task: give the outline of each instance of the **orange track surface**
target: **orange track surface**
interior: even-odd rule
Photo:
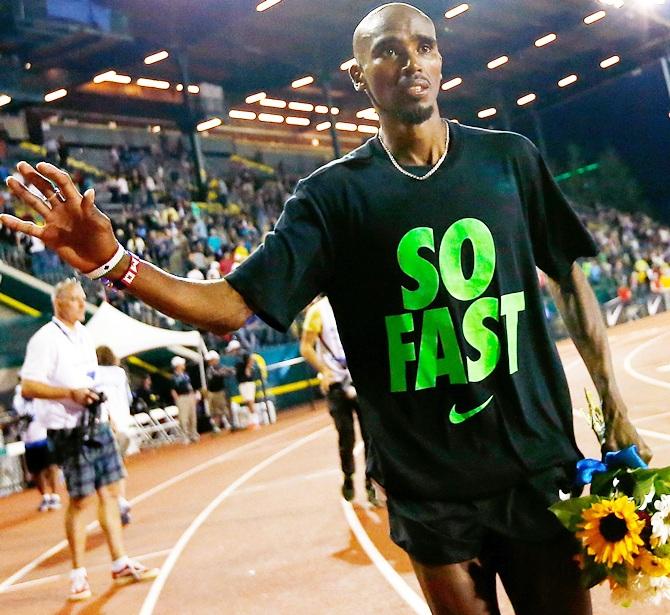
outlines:
[[[346,614],[422,612],[409,605],[396,590],[398,583],[419,594],[407,557],[389,541],[386,512],[369,510],[364,502],[361,476],[357,485],[359,496],[354,508],[356,516],[380,553],[399,575],[394,587],[365,553],[349,527],[340,502],[336,434],[322,404],[282,413],[277,424],[258,431],[207,437],[192,447],[176,445],[138,455],[129,460],[128,496],[134,503],[132,524],[124,530],[127,550],[150,566],[163,566],[163,574],[156,582],[117,588],[110,583],[108,552],[98,528],[89,533],[87,566],[94,594],[92,600],[79,604],[67,603],[69,557],[66,548],[44,558],[45,553],[64,539],[62,512],[36,513],[38,498],[34,490],[0,499],[0,613],[24,614],[115,613],[199,614],[206,613],[258,614]],[[655,452],[654,466],[670,465],[670,406],[667,402],[670,385],[670,361],[670,314],[664,314],[609,330],[617,377],[634,421]],[[583,408],[583,387],[593,388],[574,347],[568,342],[559,345],[576,407]],[[595,615],[666,614],[670,606],[621,609],[612,605],[604,587],[593,591]],[[597,444],[586,422],[577,411],[574,425],[583,452],[591,457],[597,455]],[[503,615],[512,615],[511,607],[504,603]]]

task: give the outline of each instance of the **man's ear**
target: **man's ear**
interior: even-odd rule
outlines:
[[[365,81],[361,67],[355,62],[349,69],[349,75],[352,82],[353,86],[356,91],[360,91],[365,90],[366,86]]]

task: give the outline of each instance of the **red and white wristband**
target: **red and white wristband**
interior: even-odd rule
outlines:
[[[118,264],[122,259],[126,252],[124,248],[121,244],[117,244],[117,248],[113,256],[104,264],[90,272],[83,274],[94,281],[102,278]]]
[[[121,290],[131,286],[137,276],[142,260],[131,252],[127,252],[130,259],[128,267],[121,277],[116,280],[111,280],[106,277],[101,278],[101,280],[106,286],[115,288]]]

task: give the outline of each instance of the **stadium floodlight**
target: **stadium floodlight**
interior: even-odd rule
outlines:
[[[366,119],[374,121],[379,121],[379,117],[377,113],[373,107],[371,107],[358,111],[355,116],[360,119]]]
[[[558,86],[563,88],[574,83],[578,80],[578,76],[576,74],[572,74],[565,77],[558,81]]]
[[[590,25],[602,19],[606,16],[606,11],[601,10],[587,16],[583,20],[585,24]]]
[[[446,11],[445,16],[446,19],[451,19],[467,11],[471,7],[466,3],[464,3]]]
[[[327,114],[329,111],[328,107],[323,105],[317,105],[314,109],[316,113],[323,114]]]
[[[492,69],[494,69],[498,67],[503,65],[509,61],[509,57],[505,55],[503,55],[491,61],[487,64],[487,68]]]
[[[253,103],[258,102],[266,98],[267,96],[265,92],[260,92],[249,96],[245,98],[245,102],[248,104],[252,104]]]
[[[311,139],[311,145],[315,147],[319,146],[320,144],[320,142],[318,138],[315,137]]]
[[[0,106],[2,106],[6,105],[10,103],[12,99],[9,95],[4,94],[0,94]]]
[[[258,115],[258,119],[263,122],[274,123],[284,123],[284,116],[275,114],[261,113]]]
[[[256,119],[256,113],[252,112],[240,110],[229,110],[229,117],[236,119],[252,120]]]
[[[257,12],[262,12],[281,2],[283,0],[264,0],[264,1],[258,4],[256,8]]]
[[[196,94],[200,93],[200,89],[198,85],[189,85],[187,89],[189,93]]]
[[[287,116],[285,122],[290,125],[303,126],[309,126],[311,121],[307,118],[291,116]]]
[[[93,78],[93,82],[97,84],[105,82],[111,82],[123,84],[129,84],[132,80],[130,76],[118,74],[115,70],[111,70],[97,75]]]
[[[351,59],[346,61],[340,65],[340,69],[344,71],[348,71],[350,67],[356,64],[356,60],[355,58],[351,58]]]
[[[142,87],[146,87],[158,89],[169,89],[170,83],[166,81],[147,78],[138,78],[136,81],[137,85]]]
[[[308,112],[312,112],[315,106],[309,103],[297,102],[288,102],[288,108],[292,110],[303,111]]]
[[[65,97],[68,93],[66,89],[63,88],[56,90],[46,94],[44,97],[45,102],[51,102],[58,99]]]
[[[258,102],[263,106],[271,107],[276,108],[285,108],[287,105],[286,101],[275,99],[267,98],[263,98]]]
[[[357,130],[357,125],[352,123],[344,122],[337,122],[334,127],[338,130],[353,132]]]
[[[160,133],[161,131],[161,126],[159,125],[152,125],[154,126],[150,126],[150,132],[154,134]]]
[[[30,70],[32,67],[32,63],[30,62],[26,62],[24,65],[25,70]]]
[[[478,112],[478,116],[481,120],[482,119],[493,116],[497,113],[497,109],[495,108],[488,108],[482,110]]]
[[[152,54],[144,58],[144,63],[148,65],[161,61],[167,58],[169,55],[168,51],[164,50],[160,51]]]
[[[291,83],[292,88],[297,89],[304,86],[308,85],[314,82],[314,77],[312,76],[305,76],[305,77],[295,80]]]
[[[378,130],[379,129],[375,126],[365,125],[358,125],[358,131],[362,133],[373,134],[377,134]]]
[[[442,84],[442,90],[446,91],[454,88],[462,84],[463,83],[463,79],[459,77],[456,77],[449,80]]]
[[[534,44],[537,47],[541,47],[553,42],[557,39],[557,35],[554,33],[550,33],[536,40]]]
[[[331,122],[323,122],[316,125],[316,130],[319,131],[323,131],[329,129],[331,126]]]
[[[617,55],[615,55],[608,58],[607,58],[600,62],[600,67],[604,69],[608,68],[620,62],[620,57]]]
[[[340,109],[337,107],[332,107],[330,108],[330,112],[332,115],[336,115],[340,113]]]
[[[93,81],[95,83],[100,83],[105,81],[110,77],[116,74],[116,71],[112,70],[110,70],[103,73],[97,74],[99,75],[94,76]]]
[[[536,94],[532,93],[523,96],[518,99],[517,102],[518,105],[521,106],[528,104],[536,100],[537,98]]]
[[[196,129],[199,132],[207,131],[218,126],[222,124],[222,119],[215,117],[197,124]]]

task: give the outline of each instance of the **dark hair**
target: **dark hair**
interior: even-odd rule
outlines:
[[[96,353],[98,364],[101,366],[114,366],[118,365],[118,359],[112,350],[107,346],[103,346],[96,347]]]

